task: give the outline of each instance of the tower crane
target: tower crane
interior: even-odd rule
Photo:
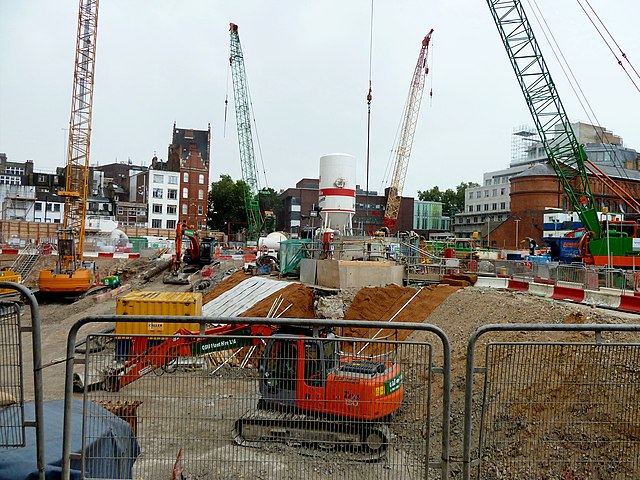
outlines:
[[[433,31],[432,28],[423,39],[414,72],[412,78],[408,96],[404,111],[399,141],[396,150],[396,157],[392,179],[388,193],[383,222],[383,226],[390,233],[395,233],[397,219],[400,207],[402,192],[405,180],[422,97],[428,68],[427,63],[428,49]]]
[[[248,188],[245,192],[245,206],[248,222],[248,239],[255,242],[268,222],[273,221],[273,215],[270,211],[264,216],[260,208],[258,183],[251,126],[249,97],[247,81],[242,50],[238,33],[238,26],[230,22],[230,55],[229,60],[231,68],[239,147],[242,177]]]
[[[39,289],[46,293],[77,294],[87,292],[96,281],[95,263],[83,261],[89,174],[89,161],[95,60],[99,0],[80,0],[79,7],[71,114],[70,118],[65,190],[57,192],[65,201],[63,226],[58,232],[58,258],[54,270],[41,270],[39,278]]]
[[[582,256],[585,263],[623,267],[634,267],[640,250],[634,247],[634,240],[637,236],[637,224],[633,222],[607,222],[604,227],[599,218],[595,199],[592,193],[587,169],[588,159],[583,147],[576,137],[520,0],[486,0],[522,91],[549,161],[566,195],[582,222],[585,232],[582,243]]]

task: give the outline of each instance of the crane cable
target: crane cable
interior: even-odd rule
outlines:
[[[227,65],[226,87],[225,97],[224,104],[224,113],[223,134],[223,138],[226,138],[226,125],[227,119],[228,101],[229,83],[230,61]]]
[[[618,64],[623,70],[630,80],[636,89],[640,92],[640,88],[629,72],[627,70],[618,56],[590,15],[586,10],[579,0],[576,0],[578,4],[594,27],[616,60]],[[627,56],[605,25],[591,5],[588,0],[584,0],[589,7],[595,17],[603,28],[606,33],[611,39],[620,52],[622,57],[628,62],[636,77],[640,78],[640,75]]]
[[[371,121],[372,82],[372,54],[373,38],[374,0],[371,0],[370,15],[370,32],[369,55],[369,86],[366,99],[367,101],[367,135],[366,158],[365,207],[365,218],[368,218],[369,214],[369,179],[370,157],[370,143]]]
[[[584,92],[570,66],[548,24],[536,0],[526,1],[528,3],[557,61],[575,96],[592,125],[598,126],[603,132],[604,130],[596,114],[590,104]],[[618,157],[617,151],[612,148],[608,147],[599,130],[593,129],[604,147],[614,158]],[[614,164],[619,176],[628,178],[629,176],[625,170]]]

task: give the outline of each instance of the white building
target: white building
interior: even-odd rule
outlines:
[[[178,206],[179,172],[174,172],[149,169],[147,178],[148,184],[147,207],[148,205],[148,226],[152,228],[162,228],[173,229],[176,227],[178,219]]]
[[[36,200],[36,187],[13,184],[0,183],[0,204],[2,207],[2,220],[34,221],[34,216]]]

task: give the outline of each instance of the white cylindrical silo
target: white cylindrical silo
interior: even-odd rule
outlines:
[[[356,172],[356,158],[348,154],[336,153],[320,157],[319,198],[320,215],[323,220],[323,227],[339,231],[344,234],[352,234],[352,219],[355,213],[356,186],[355,182]]]

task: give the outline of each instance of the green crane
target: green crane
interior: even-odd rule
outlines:
[[[232,75],[233,88],[242,177],[247,186],[244,200],[248,223],[248,240],[256,241],[264,227],[265,221],[260,208],[258,184],[251,127],[249,96],[242,50],[238,33],[238,28],[236,24],[230,23],[230,64]],[[270,214],[266,220],[271,220]]]
[[[605,232],[598,217],[596,202],[592,194],[586,165],[587,156],[574,133],[520,0],[486,0],[489,7],[538,132],[547,156],[572,207],[578,214],[584,227],[589,250],[582,253],[585,263],[631,267],[635,263],[632,258],[640,252],[634,251],[632,238],[636,235],[636,223],[621,226]]]

